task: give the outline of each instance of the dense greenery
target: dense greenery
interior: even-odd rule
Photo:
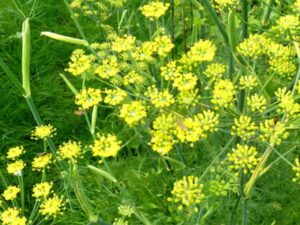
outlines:
[[[124,0],[60,0],[6,0],[0,2],[0,217],[1,224],[115,224],[221,224],[232,225],[236,224],[297,225],[300,220],[300,195],[299,134],[300,122],[299,21],[300,1],[193,0],[153,1],[160,6],[153,11],[143,7],[152,1]],[[49,182],[53,192],[38,197],[34,186],[42,182]],[[260,99],[248,100],[256,94],[266,100],[259,105]],[[47,156],[53,159],[44,166],[40,166]],[[10,209],[19,215],[5,215]],[[11,187],[20,188],[16,195]],[[36,130],[43,125],[46,130]],[[32,161],[41,159],[36,165]],[[25,85],[30,79],[30,87]]]

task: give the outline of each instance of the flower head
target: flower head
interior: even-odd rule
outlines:
[[[211,63],[213,64],[209,64],[205,70],[204,73],[207,77],[213,80],[221,79],[223,76],[226,70],[226,69],[225,65],[218,63]]]
[[[173,196],[170,198],[168,198],[168,202],[169,201],[181,204],[180,205],[177,209],[182,210],[184,206],[185,207],[190,207],[190,206],[194,207],[194,210],[197,211],[198,209],[196,205],[202,203],[205,198],[205,196],[203,193],[203,184],[201,184],[198,177],[192,176],[187,176],[189,177],[184,176],[181,180],[176,181],[173,188],[172,193]]]
[[[157,19],[164,15],[168,9],[170,5],[169,3],[165,3],[158,1],[153,1],[149,3],[148,4],[141,7],[140,8],[141,12],[143,15],[151,20]]]
[[[157,91],[159,90],[153,86],[151,88],[150,86],[145,94],[145,95],[150,98],[151,103],[157,108],[168,107],[172,105],[175,101],[172,95],[173,94],[170,94],[168,90]]]
[[[293,182],[298,183],[300,184],[300,163],[299,158],[296,158],[295,161],[295,165],[293,167],[293,171],[295,171],[295,177],[293,178]]]
[[[91,88],[87,88],[89,89],[84,89],[79,92],[75,97],[75,104],[79,106],[81,110],[89,109],[90,108],[94,106],[99,104],[102,100],[101,91],[97,89]]]
[[[65,69],[67,71],[71,73],[71,74],[75,76],[79,76],[85,72],[89,69],[90,69],[92,65],[93,57],[84,54],[86,53],[81,49],[77,49],[73,51],[71,58],[71,62],[69,62],[69,68]]]
[[[9,200],[14,200],[16,198],[18,193],[20,193],[20,191],[21,191],[19,187],[15,186],[8,186],[5,191],[4,191],[2,195],[4,198],[4,199],[8,201]]]
[[[27,223],[27,219],[24,217],[20,217],[19,215],[21,211],[20,209],[16,208],[7,208],[6,210],[1,213],[0,214],[0,220],[1,220],[3,225],[26,225]]]
[[[23,154],[25,153],[24,147],[22,146],[17,146],[15,147],[9,148],[7,154],[7,159],[13,159],[13,160],[17,158]]]
[[[231,135],[236,135],[240,137],[244,140],[248,140],[253,136],[254,136],[258,127],[255,124],[249,116],[242,115],[238,118],[235,118],[234,120],[234,124],[232,127]]]
[[[104,102],[108,104],[113,106],[116,105],[120,104],[128,95],[124,90],[117,88],[118,89],[113,89],[105,90],[106,95],[104,99]]]
[[[258,153],[255,147],[244,145],[237,144],[237,147],[231,151],[233,152],[228,154],[228,159],[231,163],[230,169],[231,168],[236,171],[242,170],[244,174],[248,174],[249,169],[252,173],[255,168],[255,167],[258,163],[259,159],[257,156]]]
[[[7,169],[8,173],[13,174],[19,176],[22,174],[22,170],[23,170],[26,164],[25,164],[23,160],[17,160],[17,161],[7,164]]]
[[[119,116],[130,126],[134,126],[144,118],[147,116],[146,108],[143,102],[141,101],[133,101],[129,103],[127,103],[122,105],[120,110],[120,114]]]
[[[255,112],[257,111],[262,113],[263,112],[266,110],[266,105],[267,101],[264,97],[259,95],[257,93],[253,95],[247,97],[247,106],[249,107],[251,111]]]
[[[105,157],[103,158],[110,157],[115,157],[121,149],[121,143],[117,138],[115,135],[109,134],[105,135],[99,134],[97,134],[97,138],[94,142],[94,143],[91,147],[93,156],[98,157]]]
[[[71,141],[67,141],[69,142],[64,142],[60,147],[59,145],[58,154],[62,159],[72,160],[76,160],[80,155],[81,153],[81,146],[79,142]]]
[[[222,107],[226,108],[230,105],[234,103],[233,102],[235,98],[235,88],[232,82],[228,80],[218,80],[215,84],[213,90],[213,96],[211,102],[216,105],[216,108]]]
[[[36,140],[49,138],[54,136],[55,135],[56,127],[55,129],[52,125],[48,124],[49,125],[44,125],[36,126],[34,130],[33,130],[31,135],[32,139]]]
[[[36,198],[45,198],[49,195],[52,188],[53,184],[48,182],[44,182],[36,184],[35,185],[33,188],[33,192],[32,196]]]
[[[268,119],[260,123],[260,132],[261,130],[260,138],[263,142],[267,142],[274,146],[275,145],[279,145],[282,141],[282,140],[287,138],[289,134],[286,130],[286,128],[285,124],[279,121],[277,122],[273,119]]]
[[[62,198],[55,195],[53,197],[49,198],[42,202],[42,203],[40,206],[40,210],[39,210],[41,214],[47,217],[55,217],[60,214],[61,214],[64,206],[64,203]]]
[[[32,162],[32,169],[38,171],[42,171],[47,168],[48,168],[50,163],[51,163],[52,158],[52,154],[48,153],[47,154],[41,155],[34,158]]]

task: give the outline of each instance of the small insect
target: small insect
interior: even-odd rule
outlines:
[[[74,113],[74,115],[79,116],[80,116],[84,115],[84,111],[80,110],[75,110]]]
[[[188,130],[188,129],[185,124],[184,124],[182,120],[177,120],[176,122],[179,127],[184,130]]]

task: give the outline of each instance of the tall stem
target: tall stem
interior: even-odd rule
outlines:
[[[243,17],[242,26],[242,40],[246,39],[248,36],[248,0],[241,0],[242,10],[242,19]]]

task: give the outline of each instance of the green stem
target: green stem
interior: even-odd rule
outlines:
[[[263,26],[268,24],[268,22],[270,18],[271,13],[273,4],[274,4],[275,0],[269,0],[268,4],[265,7],[263,17],[262,24]]]
[[[91,122],[90,132],[94,139],[95,139],[95,132],[97,117],[97,111],[98,107],[96,104],[93,108]]]
[[[21,84],[13,73],[2,59],[0,55],[0,65],[5,73],[15,86],[19,92],[23,95],[25,94],[25,92]]]
[[[21,176],[18,176],[18,182],[20,186],[21,192],[21,203],[22,211],[24,214],[25,208],[25,197],[24,182],[23,176],[21,173]]]
[[[25,92],[25,97],[29,97],[31,96],[30,83],[30,48],[31,50],[30,41],[30,27],[29,20],[28,18],[24,21],[22,29],[22,74],[23,84],[23,88]]]
[[[201,4],[202,4],[207,10],[214,23],[215,23],[219,31],[219,30],[224,41],[224,43],[226,46],[229,46],[230,43],[229,43],[229,38],[228,38],[228,35],[224,26],[211,4],[211,2],[209,0],[201,0],[201,4],[197,0],[190,0],[190,1],[199,11],[202,11],[202,7],[201,7]]]
[[[242,221],[242,225],[247,225],[248,223],[248,218],[247,207],[248,209],[247,204],[248,206],[247,202],[247,199],[243,199],[243,214]]]
[[[241,0],[242,10],[242,19],[243,17],[242,24],[242,40],[246,39],[248,36],[248,0]]]
[[[83,185],[79,176],[80,176],[78,172],[76,163],[72,162],[70,162],[70,166],[72,167],[72,174],[73,180],[72,178],[73,185],[73,189],[80,204],[82,209],[83,209],[86,214],[87,215],[90,222],[96,222],[98,221],[98,217],[94,212],[89,200],[84,191]]]

